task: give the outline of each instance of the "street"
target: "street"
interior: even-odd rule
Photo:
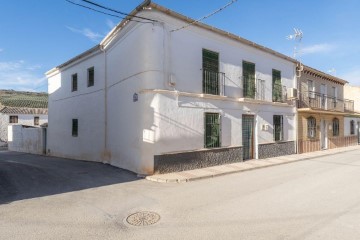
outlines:
[[[0,154],[0,239],[231,239],[297,240],[312,239],[340,240],[360,239],[360,150],[359,150],[283,165],[227,175],[214,178],[179,184],[173,183],[157,183],[138,178],[133,173],[102,164],[2,151]],[[126,220],[128,216],[141,211],[156,212],[160,217],[159,222],[148,226],[132,226]]]

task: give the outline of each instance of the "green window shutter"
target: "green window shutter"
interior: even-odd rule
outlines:
[[[219,54],[215,52],[204,49],[203,49],[202,53],[203,61],[203,93],[209,94],[218,95],[220,94],[219,77]]]
[[[281,72],[277,70],[273,69],[272,72],[272,94],[273,102],[277,102],[282,101],[282,89],[281,76]]]
[[[220,115],[217,113],[206,113],[205,116],[205,148],[215,148],[220,147]]]
[[[243,93],[244,97],[249,98],[255,98],[255,65],[256,64],[244,61],[243,62]]]

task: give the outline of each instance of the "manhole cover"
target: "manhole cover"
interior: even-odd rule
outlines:
[[[151,225],[157,223],[160,219],[160,215],[156,214],[158,213],[150,212],[138,212],[128,216],[126,220],[129,224],[136,226],[146,226]]]

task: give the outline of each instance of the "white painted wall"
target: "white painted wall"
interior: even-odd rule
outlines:
[[[360,113],[360,86],[352,86],[348,84],[347,83],[344,87],[344,98],[346,99],[353,100],[354,102],[354,111]]]
[[[143,16],[160,19],[169,24],[137,24],[133,22],[125,27],[111,44],[105,48],[105,53],[99,51],[62,69],[56,74],[49,75],[49,113],[48,148],[51,155],[95,161],[101,161],[142,174],[152,174],[154,155],[172,152],[202,149],[204,145],[204,112],[218,112],[222,114],[222,146],[241,146],[241,114],[256,114],[258,133],[262,124],[271,123],[273,114],[284,114],[285,141],[295,141],[295,107],[284,104],[271,104],[272,68],[282,71],[283,85],[295,88],[294,64],[222,36],[192,27],[172,34],[168,31],[176,25],[185,25],[161,13],[147,11],[142,13]],[[226,97],[205,97],[201,95],[202,91],[202,48],[220,52],[220,70],[226,73]],[[242,60],[255,62],[257,75],[266,81],[266,99],[270,102],[266,105],[250,104],[239,101],[242,96]],[[95,87],[87,88],[85,75],[87,68],[95,66]],[[263,132],[257,140],[258,144],[273,142],[272,127],[267,132]],[[71,118],[79,118],[79,137],[71,137]],[[71,77],[72,73],[78,73],[79,92],[71,93]],[[171,87],[168,83],[171,75],[176,82],[175,88]],[[176,91],[183,93],[195,93],[187,96],[183,95],[177,98]],[[136,92],[139,97],[138,101],[133,103],[133,96]]]
[[[33,126],[34,126],[34,117],[39,117],[39,125],[41,125],[48,122],[48,115],[42,115],[22,114],[6,114],[0,113],[0,141],[5,142],[7,141],[8,135],[8,126],[20,124],[20,125]],[[14,124],[9,123],[10,117],[11,116],[18,116],[18,123]]]
[[[360,130],[358,124],[359,122],[360,124],[360,118],[350,117],[344,117],[344,136],[352,136],[357,135],[358,131]],[[350,122],[353,120],[355,124],[355,134],[351,135]]]
[[[23,152],[35,154],[43,154],[44,146],[45,143],[44,138],[44,134],[45,129],[38,127],[31,128],[27,128],[22,125],[9,125],[8,128],[8,148],[10,151]]]

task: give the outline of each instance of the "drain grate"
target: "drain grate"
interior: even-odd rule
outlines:
[[[148,212],[144,211],[146,212],[139,212],[129,215],[126,220],[128,223],[134,226],[145,226],[152,225],[156,223],[160,220],[160,215],[156,213],[152,212]]]

